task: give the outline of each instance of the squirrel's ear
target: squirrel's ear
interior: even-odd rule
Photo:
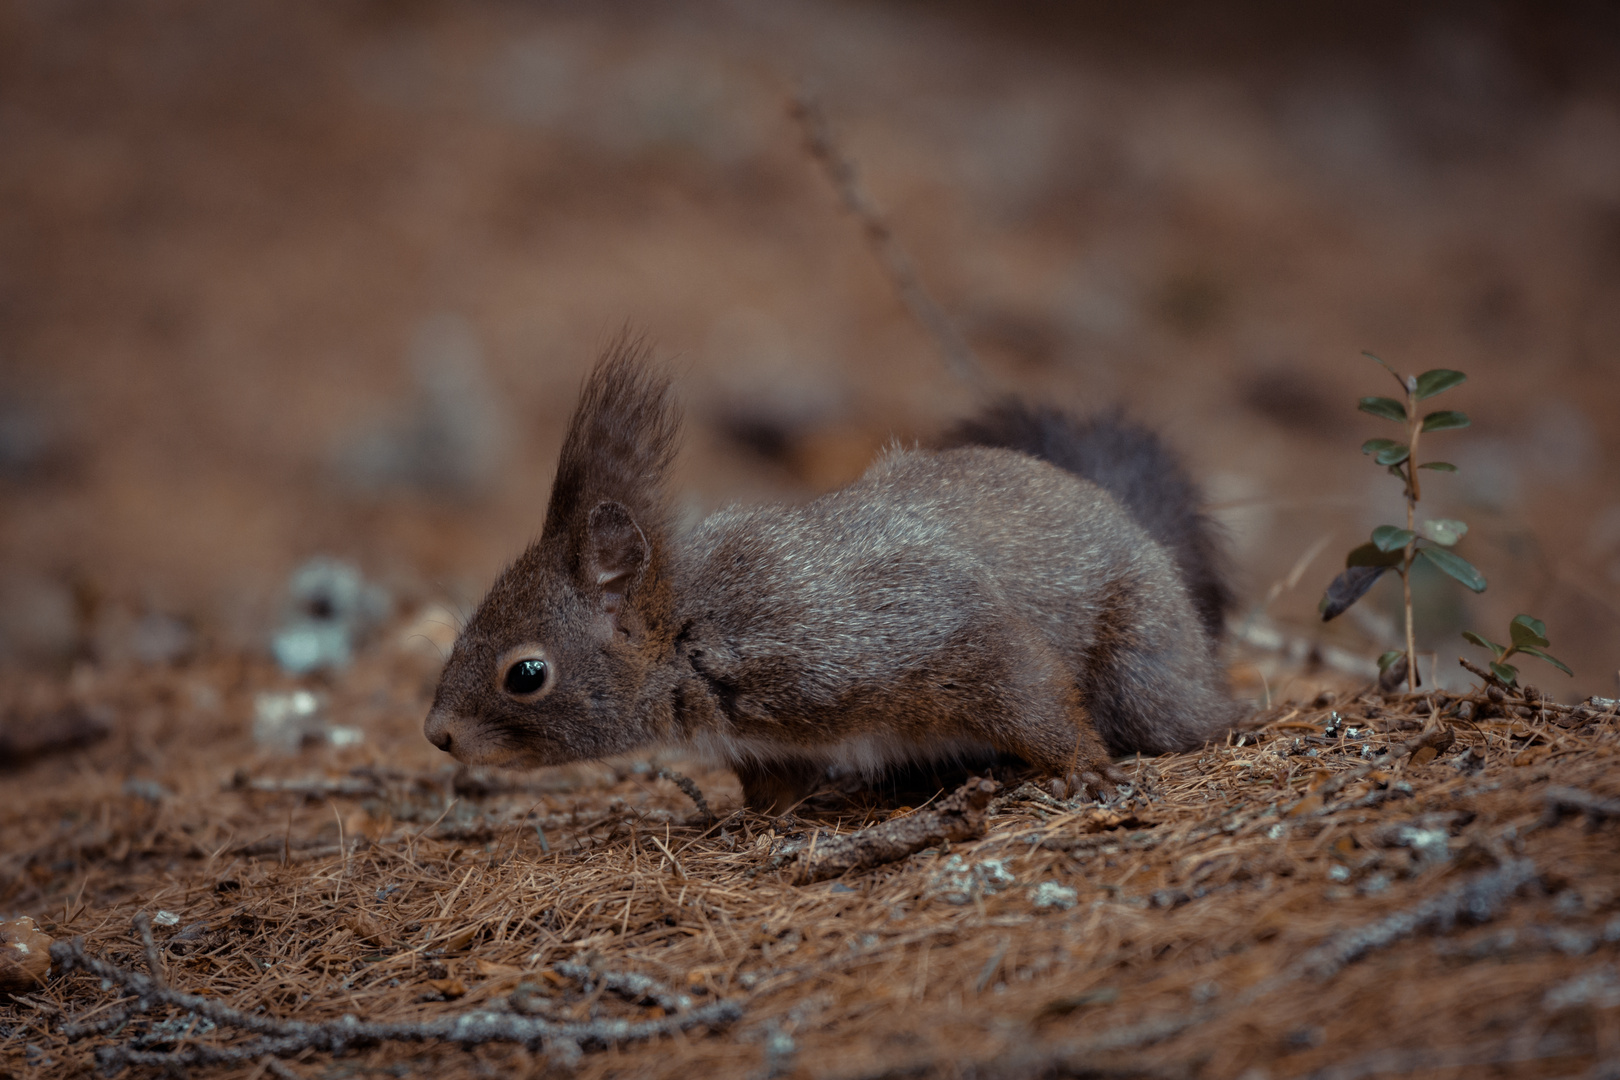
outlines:
[[[616,501],[603,501],[592,510],[588,520],[586,542],[581,571],[588,589],[599,590],[604,611],[609,614],[617,614],[625,595],[639,578],[650,557],[650,545],[626,506]]]

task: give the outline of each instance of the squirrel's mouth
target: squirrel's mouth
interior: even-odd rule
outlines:
[[[502,739],[477,720],[461,716],[443,708],[434,708],[424,723],[424,736],[434,745],[464,765],[484,767],[525,768],[555,763],[550,756],[531,748],[504,744]]]

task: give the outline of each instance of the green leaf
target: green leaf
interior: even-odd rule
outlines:
[[[1402,549],[1387,552],[1379,549],[1372,541],[1361,545],[1349,552],[1346,559],[1346,567],[1378,567],[1386,569],[1399,565],[1403,561],[1404,553]]]
[[[1380,551],[1391,552],[1403,548],[1415,538],[1416,534],[1408,530],[1388,525],[1383,525],[1374,529],[1371,535],[1371,541]]]
[[[1434,369],[1418,375],[1415,393],[1415,400],[1422,400],[1436,395],[1460,384],[1466,380],[1467,376],[1461,372],[1445,369]]]
[[[1324,621],[1329,621],[1345,611],[1364,595],[1389,567],[1357,565],[1348,568],[1337,576],[1330,584],[1319,603],[1318,609]]]
[[[1477,569],[1465,559],[1446,549],[1427,547],[1418,550],[1418,555],[1427,559],[1441,570],[1475,592],[1484,592],[1487,586],[1487,581]]]
[[[1527,644],[1544,647],[1548,644],[1544,622],[1527,614],[1521,614],[1514,617],[1510,625],[1510,631],[1514,644],[1519,645]]]
[[[1429,469],[1442,472],[1454,473],[1458,471],[1457,467],[1450,463],[1442,461],[1425,462],[1417,467],[1423,469]]]
[[[1395,369],[1379,357],[1369,351],[1363,350],[1361,355],[1378,363],[1404,386],[1405,381]]]
[[[1400,650],[1391,650],[1379,655],[1377,662],[1378,668],[1381,674],[1385,673],[1391,665],[1395,663],[1404,657],[1404,651]]]
[[[1409,448],[1403,444],[1397,444],[1390,448],[1379,451],[1375,456],[1375,460],[1379,465],[1388,466],[1398,465],[1408,460],[1410,456]]]
[[[1401,402],[1391,398],[1376,396],[1368,396],[1360,399],[1358,406],[1359,410],[1381,417],[1399,422],[1405,422],[1407,418],[1406,410]]]
[[[1462,636],[1471,643],[1489,650],[1499,659],[1505,651],[1505,647],[1490,641],[1472,631],[1463,631]]]
[[[1471,421],[1466,414],[1458,411],[1444,410],[1427,414],[1424,418],[1421,430],[1425,432],[1466,428],[1471,425]]]
[[[1547,638],[1535,634],[1527,628],[1516,622],[1510,625],[1510,633],[1513,646],[1522,650],[1529,647],[1546,648],[1550,643]]]
[[[1468,526],[1463,521],[1452,519],[1433,519],[1422,523],[1421,528],[1422,535],[1434,542],[1449,547],[1454,545],[1468,532]]]
[[[1515,685],[1518,673],[1517,668],[1512,665],[1498,662],[1493,662],[1489,665],[1491,670],[1500,680],[1509,685]]]
[[[1565,664],[1538,648],[1531,646],[1520,646],[1520,652],[1537,657],[1551,664],[1569,676],[1573,676],[1573,671]]]
[[[1361,451],[1364,455],[1403,446],[1405,445],[1394,440],[1383,438],[1373,438],[1363,443]]]

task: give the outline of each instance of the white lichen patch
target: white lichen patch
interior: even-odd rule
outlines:
[[[962,905],[969,903],[976,897],[992,895],[1016,884],[1016,878],[1007,868],[1003,859],[988,859],[969,864],[959,855],[952,854],[948,857],[929,882],[927,894],[941,899],[948,903]]]

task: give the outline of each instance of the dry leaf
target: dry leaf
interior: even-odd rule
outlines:
[[[483,960],[476,960],[475,967],[479,975],[489,977],[519,975],[523,974],[523,969],[515,966],[490,962]]]
[[[1438,755],[1438,750],[1432,746],[1422,746],[1412,754],[1410,761],[1411,767],[1420,767],[1434,760]]]
[[[357,939],[366,943],[378,946],[387,944],[385,932],[372,918],[362,912],[354,915],[342,924],[352,932]]]
[[[1131,814],[1121,814],[1115,811],[1099,809],[1091,812],[1080,824],[1080,832],[1091,834],[1123,828],[1136,828],[1145,824],[1142,820]]]
[[[23,993],[43,984],[50,970],[49,948],[53,940],[38,929],[31,917],[21,916],[0,922],[0,994]]]
[[[1102,987],[1084,993],[1052,999],[1043,1004],[1037,1012],[1035,1018],[1036,1022],[1067,1016],[1081,1009],[1111,1004],[1119,999],[1119,991],[1111,987]]]
[[[456,951],[466,948],[480,931],[482,925],[476,924],[456,933],[445,940],[439,947],[444,952]]]
[[[1319,794],[1311,794],[1302,799],[1291,808],[1284,813],[1287,818],[1306,816],[1322,810],[1325,804],[1323,797]]]
[[[444,979],[426,979],[427,984],[449,1001],[467,994],[467,988],[461,979],[452,976]]]
[[[363,836],[374,842],[387,835],[392,829],[392,819],[379,819],[363,808],[357,808],[343,820],[346,835],[350,837]]]

